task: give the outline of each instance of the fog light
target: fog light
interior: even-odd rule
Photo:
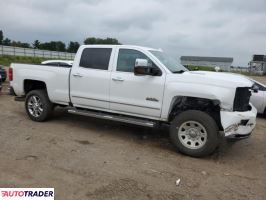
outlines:
[[[240,124],[244,126],[246,126],[248,124],[249,120],[241,120]]]

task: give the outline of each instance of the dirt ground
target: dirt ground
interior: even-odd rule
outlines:
[[[250,138],[233,144],[223,143],[217,152],[207,158],[199,159],[189,157],[178,153],[170,143],[167,130],[154,130],[126,124],[112,122],[67,114],[61,109],[57,109],[52,119],[44,123],[37,123],[29,120],[25,113],[23,102],[15,102],[12,97],[6,94],[7,84],[0,96],[0,187],[55,187],[56,200],[112,199],[255,199],[266,199],[266,119],[258,117],[256,129]],[[177,179],[181,180],[179,186],[175,184]]]

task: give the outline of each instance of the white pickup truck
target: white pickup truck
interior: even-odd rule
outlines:
[[[54,106],[66,106],[69,113],[94,117],[152,127],[164,123],[170,125],[170,138],[179,151],[190,156],[199,157],[207,155],[213,152],[219,144],[220,138],[225,137],[244,138],[250,135],[255,126],[257,110],[249,103],[253,83],[244,77],[230,74],[203,71],[191,72],[160,50],[144,47],[124,45],[83,45],[78,49],[72,68],[62,67],[21,64],[11,64],[9,71],[11,89],[16,96],[25,99],[26,112],[31,119],[38,122],[45,121],[52,113]]]

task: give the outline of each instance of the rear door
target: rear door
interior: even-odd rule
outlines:
[[[132,49],[118,48],[114,65],[114,69],[111,75],[110,86],[110,110],[117,111],[126,114],[138,116],[142,117],[159,118],[161,113],[161,110],[163,95],[165,79],[165,74],[161,69],[162,73],[160,76],[151,76],[147,75],[143,76],[138,76],[134,75],[134,68],[135,62],[137,58],[144,59],[148,59],[154,67],[158,67],[149,59],[145,53],[140,50]]]
[[[97,47],[90,47],[83,50],[81,55],[80,62],[73,65],[70,77],[70,95],[72,103],[76,107],[81,107],[100,110],[109,110],[109,84],[111,72],[110,70],[111,62],[113,54],[112,47]]]

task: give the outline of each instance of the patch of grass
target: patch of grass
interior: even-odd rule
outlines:
[[[1,57],[0,55],[0,65],[9,66],[10,66],[11,63],[18,63],[35,64],[40,64],[42,61],[49,60],[49,58],[32,57],[17,56],[2,55]]]
[[[215,71],[214,67],[200,66],[194,66],[190,65],[185,67],[187,68],[191,71]]]

